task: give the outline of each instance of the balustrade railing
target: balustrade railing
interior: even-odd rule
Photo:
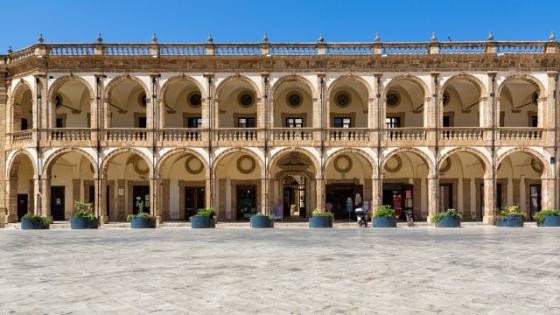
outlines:
[[[309,141],[313,140],[313,134],[314,128],[273,128],[271,131],[273,141]]]
[[[476,127],[469,128],[457,127],[447,127],[439,130],[439,136],[441,140],[467,141],[476,140],[484,140],[484,129]]]
[[[105,55],[114,56],[143,56],[150,55],[150,46],[141,44],[113,44],[104,46],[103,51]]]
[[[91,129],[87,129],[81,128],[83,129],[67,128],[59,128],[55,129],[47,130],[47,140],[54,141],[87,141],[91,140]]]
[[[71,44],[60,44],[62,45],[51,46],[48,51],[50,55],[59,56],[80,56],[95,55],[95,45]]]
[[[499,140],[506,141],[527,141],[542,140],[543,138],[544,130],[540,128],[523,127],[513,128],[509,128],[498,128],[497,132]]]
[[[496,50],[497,54],[541,54],[545,52],[545,42],[496,42]]]
[[[236,44],[238,45],[233,44],[231,45],[224,44],[216,46],[215,51],[215,55],[224,56],[247,56],[262,55],[262,46],[253,44]]]
[[[258,128],[219,128],[212,131],[215,136],[215,140],[222,142],[253,142],[258,140]]]
[[[385,140],[392,141],[422,141],[426,140],[426,130],[423,128],[392,128],[390,129],[384,129],[383,132]]]
[[[104,130],[105,137],[103,138],[107,141],[114,141],[112,142],[118,141],[125,142],[122,144],[126,144],[128,142],[138,142],[147,141],[148,131],[144,128],[111,128]]]
[[[370,134],[371,130],[366,128],[330,128],[327,132],[327,139],[330,141],[339,141],[348,143],[359,142],[366,142],[370,140]]]
[[[201,45],[191,44],[193,45],[185,44],[164,44],[159,46],[159,54],[162,56],[188,56],[205,55],[207,54],[205,45]]]
[[[425,55],[429,53],[429,45],[426,43],[384,43],[382,47],[382,55]]]
[[[299,44],[296,43],[292,44],[271,44],[269,50],[269,54],[272,56],[301,56],[318,55],[318,48],[316,44]]]
[[[461,42],[457,43],[454,42],[450,43],[441,43],[439,51],[440,54],[453,55],[464,55],[477,54],[481,54],[485,53],[485,49],[486,45],[484,42]]]
[[[194,142],[202,140],[202,134],[204,131],[203,129],[195,128],[180,128],[168,129],[166,128],[158,131],[159,137],[157,138],[161,141],[174,142]]]
[[[11,137],[12,144],[20,144],[24,143],[31,142],[33,138],[33,131],[31,130],[24,130],[20,131],[12,132]]]

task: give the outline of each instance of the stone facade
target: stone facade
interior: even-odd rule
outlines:
[[[0,57],[0,112],[5,122],[0,128],[1,167],[0,207],[6,210],[6,221],[13,222],[28,211],[67,221],[75,200],[92,201],[103,222],[122,220],[142,203],[161,220],[184,220],[198,208],[214,207],[222,220],[241,220],[253,212],[274,213],[286,219],[308,218],[314,208],[329,209],[342,219],[347,207],[367,206],[371,210],[386,202],[403,211],[412,209],[417,220],[430,219],[436,212],[456,207],[467,219],[494,222],[496,207],[517,203],[531,216],[538,209],[558,208],[558,171],[556,167],[558,135],[557,91],[560,54],[554,37],[546,42],[469,42],[385,43],[378,41],[371,43],[339,44],[320,41],[316,43],[200,44],[160,44],[155,39],[149,44],[46,44],[42,41],[28,48]]]

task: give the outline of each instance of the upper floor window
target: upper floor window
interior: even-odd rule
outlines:
[[[190,128],[200,128],[202,124],[202,118],[200,117],[187,117],[185,120],[185,127]]]
[[[386,117],[386,127],[389,128],[400,128],[401,126],[401,117],[399,116],[390,116]]]
[[[304,122],[303,118],[299,117],[289,117],[285,119],[285,126],[288,128],[300,128],[304,126]]]
[[[255,117],[238,117],[237,122],[237,127],[240,128],[255,128],[256,126],[256,121]]]
[[[351,128],[352,126],[352,119],[349,117],[335,117],[334,120],[334,128]]]

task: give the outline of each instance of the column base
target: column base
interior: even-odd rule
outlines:
[[[158,225],[163,223],[163,217],[159,215],[155,216],[156,218],[156,224],[158,224]]]
[[[495,216],[491,216],[485,215],[483,217],[483,223],[490,225],[494,225],[495,223]]]
[[[428,215],[426,220],[428,224],[429,223],[432,223],[432,220],[433,216],[432,215]]]
[[[18,221],[18,215],[16,214],[7,214],[9,215],[5,216],[5,220],[1,220],[0,218],[0,222],[13,223],[17,223]]]
[[[109,217],[107,216],[100,216],[99,219],[100,224],[107,224],[109,221]]]

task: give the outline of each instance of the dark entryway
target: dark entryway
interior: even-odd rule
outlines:
[[[143,186],[133,186],[132,203],[133,201],[133,214],[138,214],[141,204],[143,204],[143,212],[148,213],[150,213],[150,190],[149,186],[145,186],[141,185]]]
[[[283,183],[283,218],[298,217],[305,218],[307,213],[306,200],[306,177],[299,175],[295,175],[291,176],[285,176]]]
[[[440,202],[438,211],[441,212],[446,211],[450,209],[454,209],[453,202],[453,188],[452,184],[440,184],[440,191],[439,202]]]
[[[51,189],[51,214],[54,221],[58,221],[65,220],[65,186],[52,186]]]
[[[535,220],[534,216],[537,212],[541,210],[541,185],[539,184],[532,184],[531,183],[529,192],[530,202],[530,216],[531,220]]]
[[[189,219],[192,216],[196,214],[197,210],[205,207],[205,191],[204,187],[185,187],[185,219]]]
[[[256,193],[257,187],[254,185],[238,185],[237,188],[237,220],[244,220],[248,219],[257,212],[256,205]]]
[[[413,204],[413,196],[414,192],[413,185],[407,184],[391,183],[383,184],[383,205],[389,205],[395,210],[395,214],[398,218],[402,220],[406,220],[405,214],[407,210],[411,210],[414,217]]]
[[[335,219],[346,219],[355,220],[356,218],[354,211],[355,208],[362,206],[363,198],[363,185],[359,185],[348,183],[342,183],[338,184],[328,184],[326,187],[326,202],[332,206],[331,212],[333,212]]]
[[[18,194],[17,197],[17,209],[18,221],[21,221],[21,219],[27,212],[28,214],[28,194]]]

